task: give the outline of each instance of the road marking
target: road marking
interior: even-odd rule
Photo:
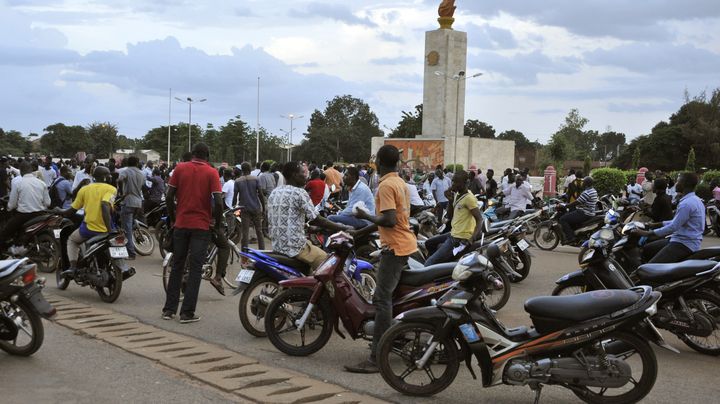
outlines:
[[[136,318],[104,309],[98,309],[58,295],[46,294],[46,298],[59,311],[54,320],[57,324],[116,346],[128,352],[144,357],[181,372],[196,380],[236,395],[243,399],[261,403],[385,403],[385,401],[366,395],[354,393],[343,387],[311,378],[306,375],[288,370],[265,366],[253,359],[209,343],[142,323]]]

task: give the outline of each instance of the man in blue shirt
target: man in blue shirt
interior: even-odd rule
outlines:
[[[60,209],[69,209],[71,205],[72,201],[72,174],[70,169],[66,166],[62,166],[60,169],[60,177],[54,181],[52,186],[56,187],[58,196],[61,202]]]
[[[347,168],[343,180],[344,183],[349,190],[349,199],[346,208],[337,215],[332,215],[327,218],[331,221],[351,226],[356,229],[361,229],[371,224],[369,221],[357,218],[353,214],[353,207],[359,202],[363,202],[369,212],[375,212],[375,202],[372,192],[368,186],[359,180],[360,176],[359,171],[355,166]]]
[[[701,199],[695,195],[694,190],[698,183],[698,176],[693,173],[686,172],[680,174],[676,186],[677,193],[682,193],[675,215],[672,220],[659,223],[651,223],[648,227],[657,229],[648,231],[637,231],[640,236],[656,236],[662,239],[647,244],[643,249],[643,255],[646,261],[653,263],[669,263],[680,262],[696,251],[700,249],[705,227],[705,207]],[[664,238],[670,234],[670,239]]]

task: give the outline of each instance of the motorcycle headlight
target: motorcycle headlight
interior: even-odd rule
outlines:
[[[581,261],[581,264],[584,264],[588,262],[593,258],[595,251],[594,249],[589,249],[589,250],[585,252]]]
[[[474,264],[476,258],[479,254],[477,252],[473,252],[465,255],[459,260],[454,269],[452,273],[452,279],[458,281],[466,280],[470,277],[472,273],[468,270],[470,266]]]
[[[614,233],[612,229],[606,228],[604,228],[600,230],[599,234],[600,238],[606,241],[612,241],[614,238]]]

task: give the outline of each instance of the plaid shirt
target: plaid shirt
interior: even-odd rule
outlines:
[[[273,251],[292,257],[297,256],[306,243],[305,228],[305,222],[315,219],[317,215],[308,194],[304,189],[287,185],[276,187],[270,195],[268,201],[268,213],[269,231],[272,242]]]

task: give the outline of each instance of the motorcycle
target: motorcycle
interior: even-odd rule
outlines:
[[[285,289],[271,301],[265,314],[265,330],[270,341],[277,349],[286,354],[294,356],[306,356],[318,351],[328,342],[334,329],[344,339],[344,334],[339,330],[340,320],[352,339],[362,338],[367,339],[372,338],[374,326],[375,307],[359,293],[355,286],[348,278],[345,268],[352,263],[352,238],[343,231],[330,237],[330,248],[334,251],[311,276],[281,281],[280,286]],[[403,271],[393,301],[393,312],[397,314],[412,308],[425,306],[451,288],[456,283],[450,277],[455,263],[434,265],[419,271]],[[497,288],[504,288],[503,281],[494,273],[498,280],[493,286]]]
[[[540,249],[548,251],[555,249],[564,238],[564,234],[559,221],[560,217],[567,211],[565,205],[559,204],[556,208],[556,212],[552,215],[548,221],[542,223],[537,229],[534,234],[534,242]],[[617,223],[619,218],[618,214],[613,210],[609,210],[605,215],[597,215],[589,219],[578,228],[574,230],[575,238],[576,241],[567,245],[575,247],[579,247],[592,234],[606,223]]]
[[[714,200],[706,204],[706,224],[705,228],[704,235],[707,235],[714,231],[716,236],[720,237],[720,210],[717,203]]]
[[[52,272],[60,259],[60,247],[56,237],[60,227],[65,223],[62,217],[51,212],[47,213],[33,218],[24,223],[18,233],[11,246],[4,251],[0,252],[0,258],[20,258],[27,257],[31,259],[37,266],[38,271],[46,273]],[[4,222],[10,213],[6,211],[7,205],[7,198],[3,198],[0,204],[0,217]]]
[[[569,294],[588,291],[612,289],[624,289],[639,285],[649,286],[663,294],[658,304],[658,314],[653,319],[653,323],[659,328],[669,330],[687,345],[698,352],[711,355],[720,355],[720,296],[713,292],[717,287],[717,278],[720,273],[720,263],[709,260],[690,260],[678,263],[662,264],[643,264],[633,271],[624,268],[615,260],[612,252],[614,237],[611,230],[605,228],[592,236],[587,250],[582,260],[580,270],[567,274],[557,280],[553,295]]]
[[[155,227],[161,219],[163,217],[167,216],[167,210],[165,200],[159,203],[148,211],[144,213],[144,217],[143,222],[147,224],[150,227]]]
[[[480,368],[483,388],[499,385],[528,386],[535,392],[535,403],[538,403],[543,385],[559,385],[570,390],[583,401],[594,403],[629,403],[639,401],[650,392],[656,380],[657,366],[656,356],[647,341],[669,348],[655,328],[646,319],[654,314],[661,295],[647,287],[586,293],[574,296],[530,298],[525,304],[525,310],[529,315],[534,327],[506,328],[486,304],[483,290],[494,281],[488,271],[493,267],[486,257],[474,252],[461,259],[453,271],[453,279],[460,281],[432,306],[408,311],[397,316],[395,324],[385,333],[379,343],[378,366],[384,380],[397,391],[412,396],[429,396],[441,392],[454,381],[462,360],[476,380],[471,360],[475,357]]]
[[[87,240],[81,245],[77,263],[77,271],[72,279],[62,274],[65,269],[69,268],[69,260],[67,252],[67,243],[70,236],[75,230],[75,225],[69,225],[62,228],[60,233],[61,258],[56,271],[56,280],[58,289],[63,290],[67,289],[71,280],[80,286],[88,286],[95,289],[102,301],[109,303],[115,302],[121,293],[123,281],[135,275],[135,267],[129,267],[125,261],[129,256],[126,246],[127,242],[125,235],[121,232],[113,231],[95,236]]]
[[[41,318],[51,319],[55,314],[57,310],[49,304],[42,294],[42,289],[45,284],[45,278],[37,278],[36,273],[37,265],[32,263],[28,258],[13,260],[0,260],[0,349],[12,355],[25,356],[30,356],[40,348],[44,339],[44,329]]]
[[[249,248],[238,252],[246,262],[236,278],[237,288],[232,295],[242,294],[239,301],[238,312],[243,327],[252,335],[259,337],[266,336],[264,322],[265,313],[270,302],[280,291],[279,281],[304,277],[310,274],[310,268],[308,264],[285,255],[269,251],[262,251]],[[371,301],[376,284],[373,266],[368,262],[354,258],[350,264],[345,267],[346,275],[350,282],[365,300]]]

